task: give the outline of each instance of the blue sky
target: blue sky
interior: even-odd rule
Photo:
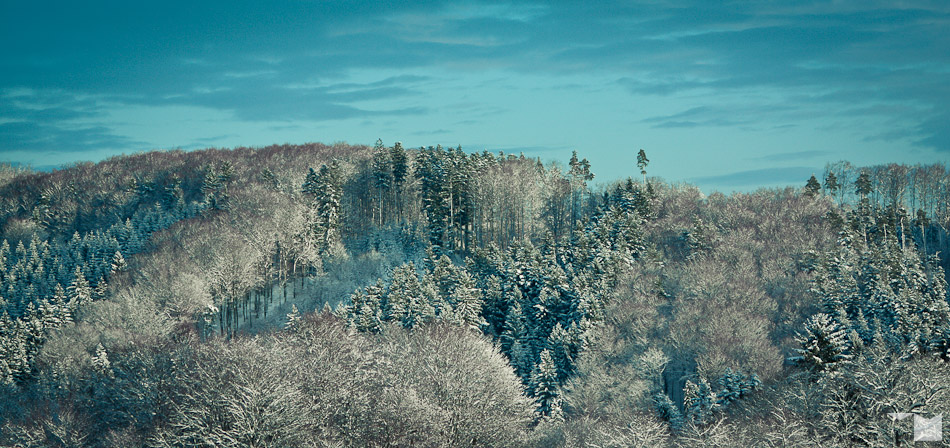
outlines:
[[[655,0],[640,2],[397,2],[257,1],[65,2],[0,0],[0,160],[44,166],[153,149],[255,146],[277,143],[402,141],[406,146],[459,145],[470,151],[503,150],[566,163],[572,149],[591,160],[598,182],[636,175],[635,154],[643,147],[651,160],[648,174],[698,184],[706,191],[748,190],[758,186],[801,184],[828,162],[846,159],[856,164],[944,162],[950,159],[950,1],[748,1]]]

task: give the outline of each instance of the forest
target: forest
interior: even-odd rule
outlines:
[[[0,447],[452,447],[909,446],[915,441],[914,423],[889,415],[908,412],[928,418],[950,411],[950,236],[950,172],[944,164],[859,166],[834,161],[799,186],[725,195],[649,176],[650,160],[642,148],[626,179],[595,184],[595,167],[575,151],[569,161],[545,161],[523,155],[438,147],[407,148],[378,140],[374,146],[339,144],[278,145],[260,148],[153,151],[76,164],[45,172],[0,163]]]

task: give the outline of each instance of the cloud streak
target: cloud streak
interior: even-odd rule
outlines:
[[[804,184],[811,175],[819,171],[810,167],[780,167],[776,168],[768,168],[740,171],[722,175],[696,177],[689,180],[700,185],[709,185],[734,187],[767,186],[783,184],[790,185]]]
[[[357,122],[371,133],[384,127],[408,135],[450,135],[444,129],[491,132],[496,119],[532,121],[525,111],[562,110],[565,117],[588,116],[593,123],[613,123],[620,103],[669,105],[659,111],[633,105],[634,116],[616,119],[637,131],[697,135],[714,130],[746,131],[833,128],[854,134],[855,142],[888,142],[906,149],[950,153],[947,109],[950,105],[950,10],[943,1],[911,0],[897,6],[883,0],[852,3],[817,0],[790,5],[759,0],[723,6],[699,0],[617,1],[600,4],[497,1],[470,3],[451,1],[380,3],[212,1],[197,3],[171,0],[154,4],[99,4],[8,2],[0,7],[0,148],[0,152],[23,149],[83,151],[92,148],[142,149],[150,143],[118,130],[121,124],[104,119],[130,107],[193,106],[231,115],[236,129],[250,122],[287,130],[319,122]],[[783,149],[747,161],[755,165],[820,158],[828,151],[810,146],[800,152]],[[584,105],[572,95],[611,95],[612,106]],[[756,177],[750,172],[704,177],[703,182],[735,182]],[[570,128],[578,119],[565,118],[549,127]],[[537,79],[551,80],[550,87],[532,87]],[[480,136],[461,135],[459,141],[473,141]],[[205,141],[191,136],[184,143]]]

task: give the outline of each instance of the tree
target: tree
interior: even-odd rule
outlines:
[[[867,170],[863,169],[858,177],[855,182],[856,193],[862,198],[866,198],[872,191],[872,184],[870,176]]]
[[[537,413],[540,419],[551,419],[556,420],[563,417],[562,412],[560,394],[557,377],[557,369],[549,350],[545,350],[541,352],[540,361],[533,374],[530,386],[530,389],[537,402]]]
[[[128,265],[121,252],[117,250],[114,254],[111,264],[111,272],[114,273],[118,272],[123,271],[128,267]]]
[[[417,325],[431,320],[435,315],[435,311],[432,306],[429,295],[424,289],[417,275],[414,264],[410,262],[395,269],[392,274],[392,279],[386,294],[387,308],[385,315],[386,319],[397,322],[404,327],[410,329]]]
[[[720,406],[715,393],[704,377],[700,377],[697,383],[687,379],[684,390],[684,409],[687,420],[693,424],[700,425],[707,423],[714,413],[720,410]]]
[[[328,165],[323,164],[317,173],[311,168],[302,187],[302,191],[309,201],[308,220],[308,241],[312,241],[320,254],[332,250],[336,251],[341,243],[340,227],[343,221],[342,210],[343,181],[340,167],[338,162],[335,160]]]
[[[390,149],[390,161],[391,159],[393,201],[396,212],[397,220],[402,220],[402,205],[403,199],[402,197],[404,185],[409,171],[409,160],[408,155],[401,142],[396,142],[394,146]]]
[[[112,376],[111,363],[109,359],[108,354],[102,344],[99,343],[96,348],[94,356],[92,358],[92,365],[99,374],[107,376]]]
[[[646,155],[644,150],[640,149],[637,156],[637,165],[640,171],[643,176],[644,184],[646,184],[646,168],[649,162]]]
[[[377,225],[382,226],[384,222],[384,198],[388,198],[393,185],[393,171],[391,159],[392,155],[390,151],[384,147],[382,140],[378,139],[374,147],[372,163],[372,172],[375,186],[377,193],[377,210],[378,216]]]
[[[591,167],[589,161],[585,158],[578,161],[577,151],[573,151],[569,164],[570,168],[568,173],[571,187],[571,230],[573,231],[580,214],[582,198],[587,187],[587,182],[591,180],[595,177],[590,169]]]
[[[829,171],[827,177],[826,175],[824,187],[828,194],[832,196],[839,190],[840,186],[838,182],[837,178],[833,171]]]
[[[80,266],[77,265],[74,272],[73,279],[67,291],[69,292],[71,308],[76,309],[82,306],[90,301],[92,297],[92,290]]]
[[[809,318],[805,325],[805,332],[796,338],[801,346],[797,351],[799,356],[791,358],[807,369],[814,372],[833,372],[839,368],[840,364],[851,358],[849,353],[850,343],[847,338],[846,330],[828,315],[823,313],[819,313]]]
[[[465,269],[460,270],[458,281],[450,297],[450,302],[454,308],[454,315],[459,322],[468,327],[478,330],[487,324],[482,316],[483,303],[479,291],[476,286],[473,278]]]
[[[813,174],[808,180],[806,184],[804,194],[809,197],[814,197],[819,193],[821,189],[821,185]]]

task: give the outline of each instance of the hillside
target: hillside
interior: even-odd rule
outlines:
[[[821,180],[802,180],[803,187],[705,195],[694,186],[649,178],[646,154],[628,179],[595,185],[595,167],[577,154],[565,164],[520,156],[437,147],[412,149],[378,142],[374,147],[318,144],[140,153],[41,173],[0,166],[0,446],[813,446],[888,445],[912,438],[912,425],[891,421],[888,412],[940,413],[950,396],[950,307],[947,286],[950,216],[950,174],[944,165],[854,167],[846,162],[829,163]]]

